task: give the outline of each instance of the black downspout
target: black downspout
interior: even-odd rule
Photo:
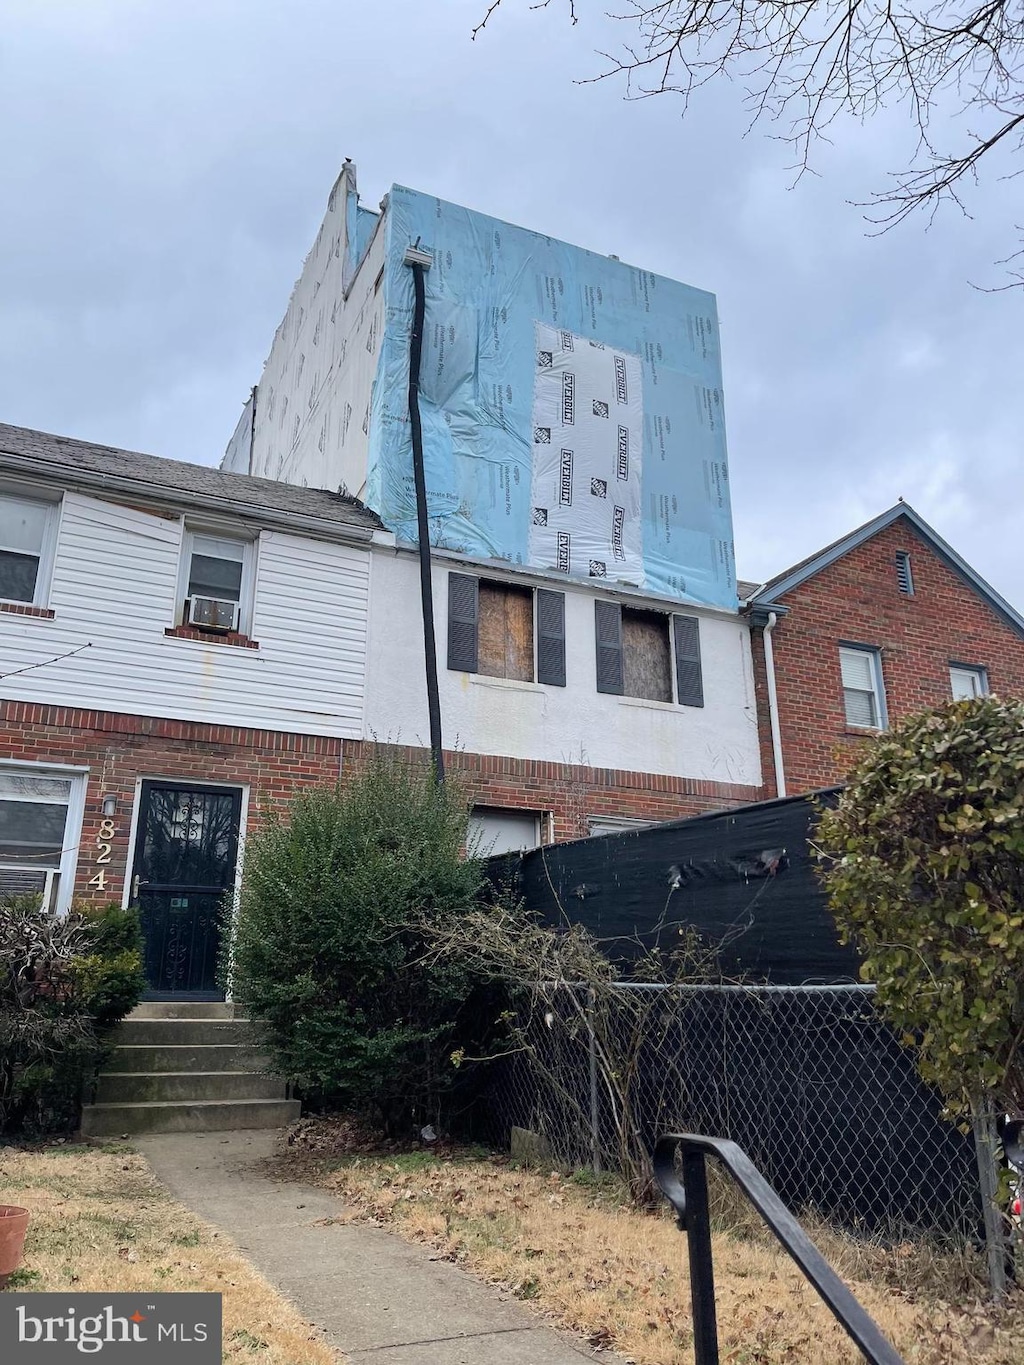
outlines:
[[[431,563],[419,397],[420,375],[425,307],[424,265],[416,261],[407,261],[413,273],[414,291],[414,308],[410,344],[409,379],[409,404],[418,532],[418,544],[430,743],[435,782],[440,785],[444,780],[444,768],[431,573]]]
[[[250,444],[247,471],[248,475],[252,475],[252,469],[255,441],[256,412],[258,397],[258,385],[254,385],[251,392],[251,405],[252,403],[250,430]]]

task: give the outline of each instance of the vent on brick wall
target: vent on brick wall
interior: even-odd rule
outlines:
[[[914,589],[911,566],[910,553],[903,551],[897,551],[895,556],[896,562],[896,572],[899,591],[906,596],[914,595]]]

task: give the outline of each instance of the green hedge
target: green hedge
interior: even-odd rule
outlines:
[[[261,1025],[276,1069],[300,1087],[307,1102],[347,1106],[366,1113],[393,1131],[443,1120],[465,1078],[452,1063],[452,1052],[476,1047],[487,1011],[475,981],[457,964],[431,956],[426,926],[458,914],[472,904],[481,884],[481,862],[466,856],[468,812],[465,796],[452,782],[438,788],[427,765],[411,764],[381,750],[344,786],[305,789],[283,819],[270,814],[248,841],[237,922],[226,925],[225,941],[233,944],[228,969],[232,994]]]

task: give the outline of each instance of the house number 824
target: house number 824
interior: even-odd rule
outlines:
[[[105,817],[101,822],[96,839],[96,854],[94,860],[99,867],[99,871],[89,880],[88,885],[101,891],[105,891],[107,874],[104,865],[111,861],[112,851],[112,841],[114,837],[115,829],[113,820]]]

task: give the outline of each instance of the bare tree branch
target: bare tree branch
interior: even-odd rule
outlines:
[[[743,82],[752,123],[764,119],[784,124],[783,138],[795,148],[798,174],[808,170],[814,145],[844,113],[863,121],[883,108],[904,108],[919,138],[909,165],[893,173],[890,186],[872,196],[870,220],[884,232],[920,208],[930,215],[946,201],[966,210],[961,191],[968,181],[977,179],[980,162],[992,153],[1020,161],[1024,146],[1024,0],[625,0],[625,8],[608,16],[632,28],[636,36],[616,54],[602,53],[608,67],[592,80],[623,77],[628,99],[672,93],[682,98],[685,110],[694,92],[719,76]],[[964,138],[955,125],[964,116],[976,126]],[[505,0],[492,0],[479,31]],[[576,0],[566,0],[573,23],[578,17]],[[945,146],[937,146],[935,130],[940,125]]]

